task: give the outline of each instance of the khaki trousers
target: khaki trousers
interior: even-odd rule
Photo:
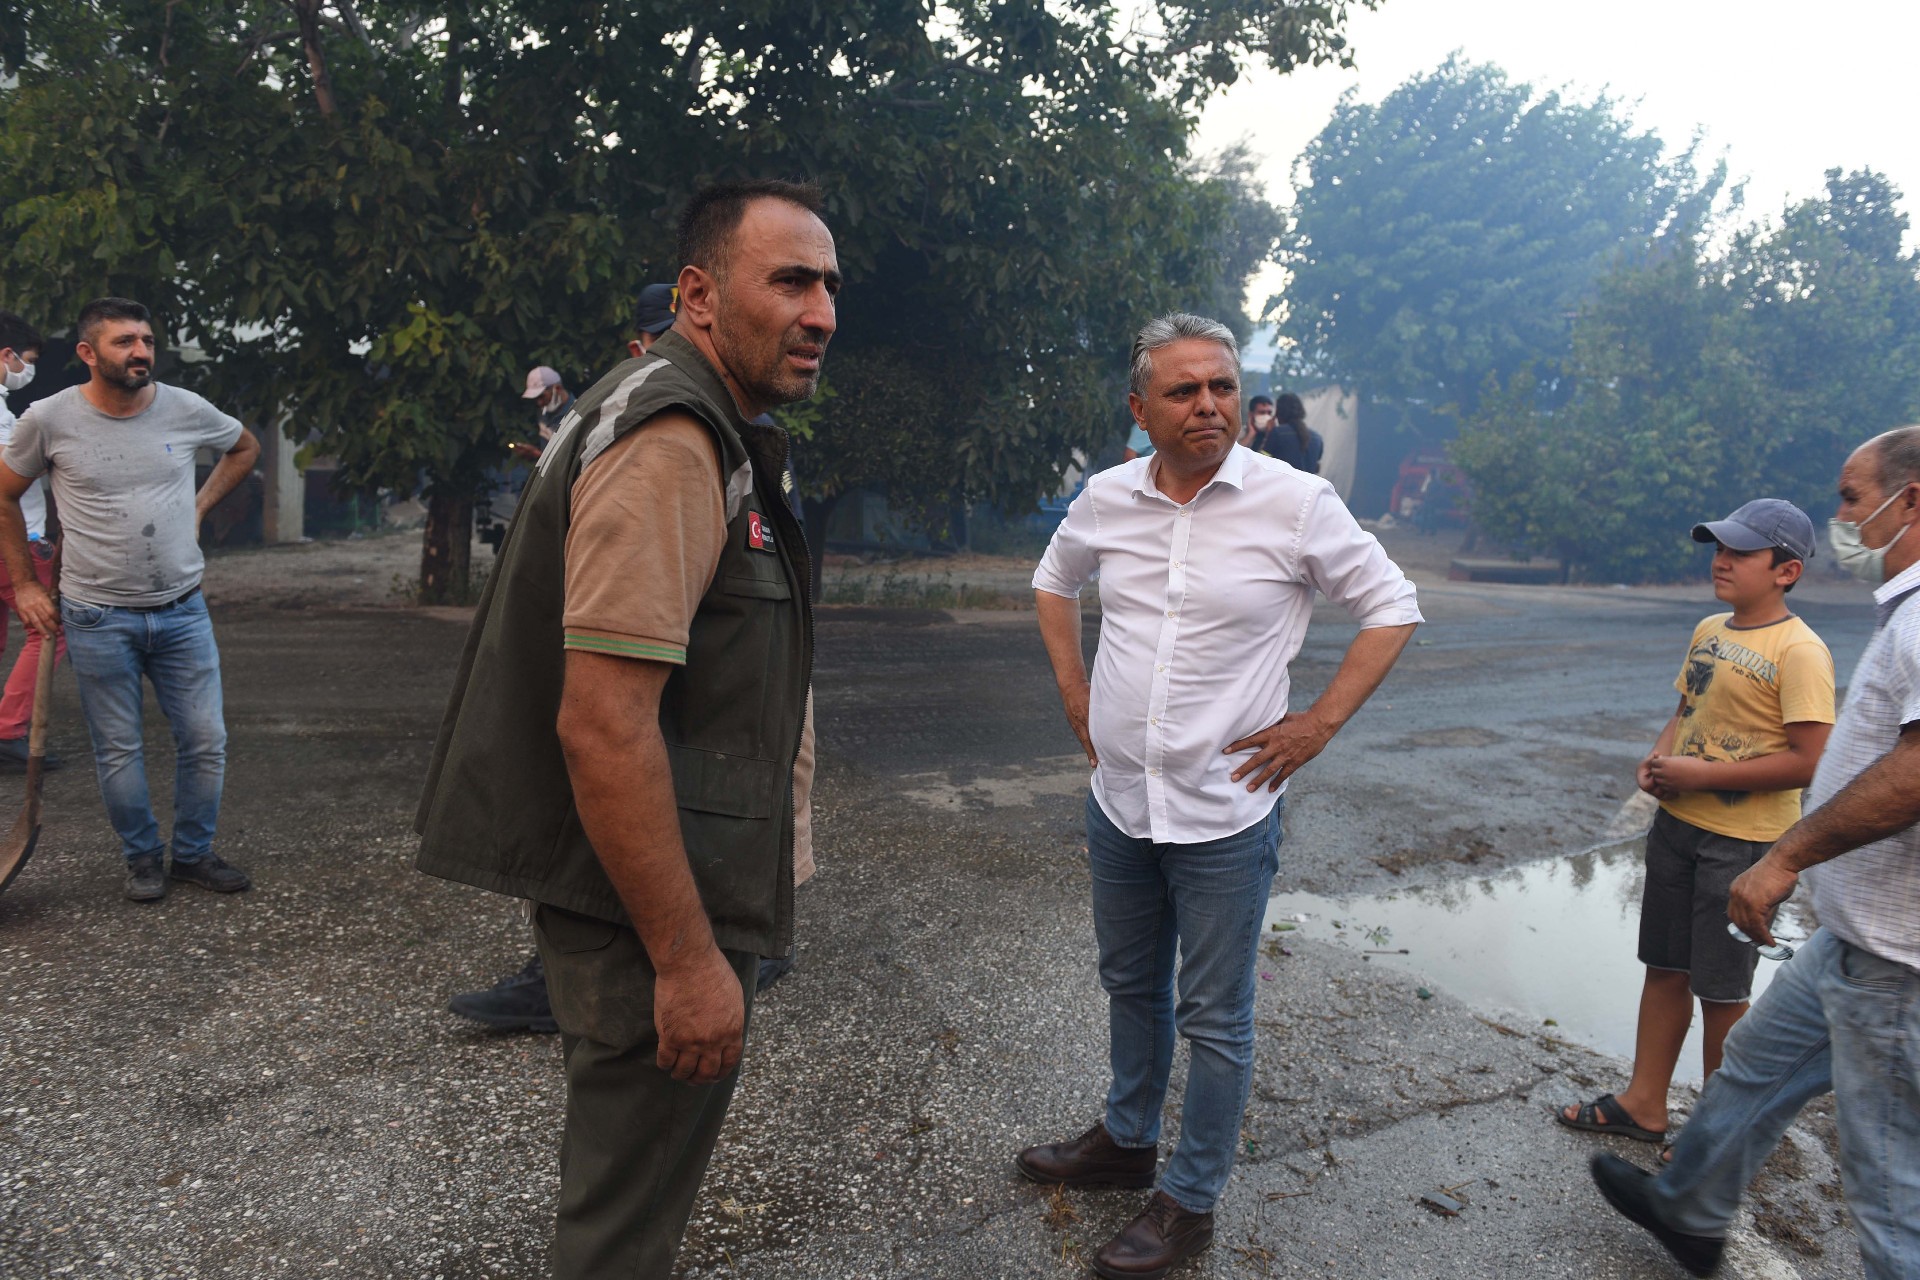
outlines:
[[[561,1154],[561,1187],[551,1265],[556,1280],[668,1280],[740,1071],[712,1086],[696,1086],[676,1081],[656,1064],[658,1038],[653,1019],[654,971],[635,930],[541,904],[533,923],[555,1018],[561,1030],[568,1092]],[[758,956],[729,950],[726,955],[740,981],[750,1019]]]

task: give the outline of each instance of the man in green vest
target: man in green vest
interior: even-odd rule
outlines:
[[[735,1084],[759,957],[784,955],[792,938],[794,812],[791,792],[813,654],[807,559],[800,527],[780,493],[786,436],[752,418],[815,393],[841,278],[815,188],[770,180],[725,184],[695,194],[679,224],[680,310],[673,326],[643,357],[622,363],[579,399],[541,455],[478,610],[439,737],[419,815],[422,871],[528,899],[564,1051],[568,1090],[553,1271],[562,1280],[668,1277]]]

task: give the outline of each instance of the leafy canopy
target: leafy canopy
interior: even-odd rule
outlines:
[[[703,181],[761,173],[820,179],[849,283],[827,372],[840,393],[800,419],[819,428],[804,463],[824,490],[879,481],[927,509],[960,496],[1029,501],[1106,428],[1130,331],[1156,310],[1232,298],[1249,267],[1243,190],[1192,165],[1186,147],[1200,101],[1255,60],[1280,69],[1348,57],[1340,32],[1350,0],[1159,0],[1124,30],[1114,9],[1077,0],[804,0],[654,0],[619,6],[575,0],[484,0],[448,7],[370,0],[26,0],[0,53],[18,79],[0,91],[0,175],[10,192],[0,298],[54,325],[90,296],[115,291],[150,302],[172,336],[210,355],[195,376],[227,406],[313,436],[351,486],[468,498],[531,418],[514,392],[529,365],[552,364],[577,388],[615,363],[635,289],[675,274],[671,222],[688,193]]]
[[[1831,170],[1824,195],[1787,208],[1779,224],[1749,226],[1717,254],[1698,236],[1679,239],[1609,275],[1575,324],[1565,403],[1546,403],[1529,371],[1495,387],[1452,449],[1472,484],[1474,519],[1491,536],[1523,550],[1560,556],[1588,577],[1630,580],[1670,578],[1699,572],[1703,559],[1688,530],[1758,496],[1781,496],[1799,504],[1817,519],[1832,509],[1833,486],[1847,453],[1881,431],[1920,420],[1920,258],[1901,247],[1909,224],[1896,189],[1878,173]]]
[[[1281,303],[1280,335],[1291,344],[1291,372],[1343,381],[1372,396],[1471,409],[1488,374],[1505,381],[1530,362],[1557,360],[1566,353],[1571,318],[1605,271],[1658,236],[1701,223],[1724,179],[1721,170],[1701,177],[1691,151],[1667,161],[1659,137],[1635,129],[1611,98],[1580,102],[1511,82],[1495,67],[1454,56],[1431,73],[1408,81],[1375,106],[1347,97],[1296,163],[1297,200],[1279,257],[1292,274]]]

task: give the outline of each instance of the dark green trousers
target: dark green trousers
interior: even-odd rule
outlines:
[[[544,905],[537,907],[534,923],[554,1014],[561,1031],[568,1091],[561,1155],[561,1187],[551,1263],[556,1280],[668,1280],[740,1072],[708,1087],[680,1083],[658,1067],[653,1003],[654,971],[635,930]],[[726,955],[741,983],[750,1017],[758,960],[754,954],[728,951]]]

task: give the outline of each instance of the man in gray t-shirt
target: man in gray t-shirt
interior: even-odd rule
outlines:
[[[143,680],[150,681],[178,745],[171,877],[225,893],[250,887],[247,876],[211,851],[224,779],[225,733],[217,646],[199,586],[204,563],[197,541],[200,518],[243,479],[259,456],[259,441],[236,421],[194,393],[152,382],[155,343],[147,309],[138,302],[108,297],[88,304],[79,315],[77,354],[90,367],[91,381],[34,404],[20,419],[0,459],[0,551],[17,585],[17,612],[45,636],[64,631],[91,738],[103,797],[128,863],[127,897],[155,901],[166,894],[165,846],[152,811],[143,756]],[[44,473],[56,503],[64,546],[58,609],[32,578],[19,497]],[[194,492],[195,460],[202,447],[222,455],[205,485]]]

